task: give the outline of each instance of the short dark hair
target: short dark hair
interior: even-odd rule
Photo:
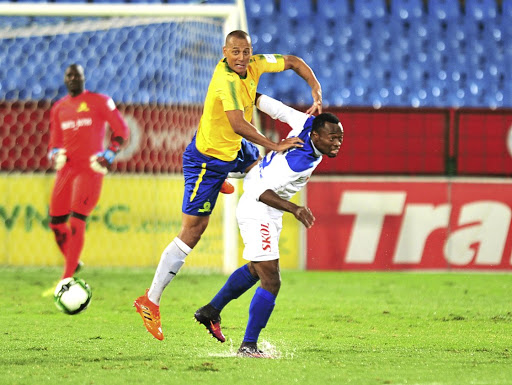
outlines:
[[[324,127],[326,122],[337,124],[341,122],[340,121],[337,116],[331,113],[325,112],[327,113],[322,113],[315,117],[312,124],[312,131],[314,131],[318,133],[320,129]]]
[[[79,72],[80,70],[84,75],[85,71],[82,65],[77,63],[73,63],[67,66],[66,71],[72,68],[76,68]]]
[[[225,44],[226,46],[231,38],[246,39],[250,42],[251,42],[251,40],[250,35],[246,32],[242,30],[235,30],[231,32],[226,36]]]

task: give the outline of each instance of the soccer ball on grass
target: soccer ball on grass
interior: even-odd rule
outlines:
[[[89,285],[82,279],[73,277],[62,279],[56,286],[54,293],[54,302],[57,308],[63,312],[70,315],[78,314],[87,308],[92,298],[92,291]]]

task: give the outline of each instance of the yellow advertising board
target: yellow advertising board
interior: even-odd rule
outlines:
[[[96,208],[88,219],[82,259],[89,266],[156,266],[163,250],[178,233],[181,225],[181,206],[183,190],[183,180],[181,175],[162,176],[144,175],[108,175],[104,181],[101,198]],[[0,191],[3,198],[0,204],[0,265],[28,265],[43,266],[62,265],[63,259],[48,226],[48,207],[54,175],[22,174],[7,174],[0,177]],[[223,200],[221,195],[210,219],[210,223],[200,242],[187,259],[185,267],[202,268],[221,271],[223,262]],[[283,268],[297,268],[299,252],[299,223],[290,214],[285,214],[281,239],[281,264]],[[244,264],[239,248],[239,264]]]

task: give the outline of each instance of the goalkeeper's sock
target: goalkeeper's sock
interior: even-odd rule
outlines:
[[[261,287],[258,287],[252,299],[249,310],[249,317],[243,342],[257,342],[260,333],[263,328],[265,328],[274,308],[276,296]]]
[[[77,266],[84,243],[84,237],[86,225],[85,220],[81,219],[71,216],[70,220],[71,234],[68,247],[68,251],[66,257],[66,265],[64,273],[62,279],[73,276]]]
[[[258,278],[253,276],[250,272],[247,263],[233,272],[230,276],[227,281],[210,303],[214,307],[220,311],[232,300],[237,298],[244,293],[258,281]]]
[[[56,242],[65,259],[66,257],[69,242],[70,234],[71,233],[69,225],[66,223],[62,223],[54,224],[50,223],[49,226],[54,233]]]
[[[150,288],[148,292],[148,298],[157,305],[159,305],[163,291],[176,275],[185,262],[185,257],[193,250],[181,240],[176,237],[165,249],[162,254]]]

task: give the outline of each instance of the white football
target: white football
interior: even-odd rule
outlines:
[[[90,287],[83,279],[72,277],[66,278],[60,281],[57,285],[54,292],[54,302],[57,308],[63,312],[70,315],[78,314],[87,308],[92,298],[92,291]]]

